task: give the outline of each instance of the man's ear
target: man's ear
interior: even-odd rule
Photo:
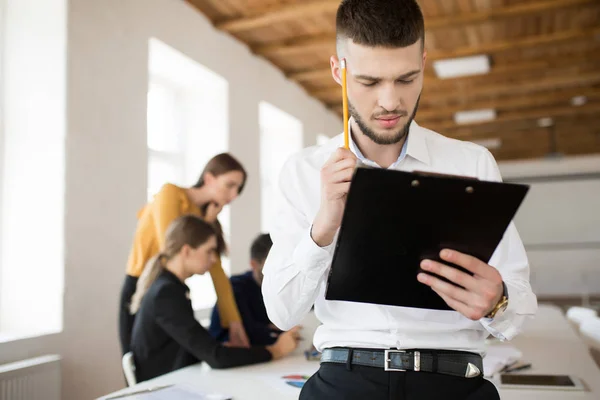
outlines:
[[[260,267],[260,263],[256,260],[252,259],[250,262],[250,263],[252,270],[256,270]]]
[[[332,55],[330,59],[330,63],[332,76],[335,81],[336,82],[340,85],[342,85],[341,73],[341,69],[339,60],[337,56],[333,55]]]

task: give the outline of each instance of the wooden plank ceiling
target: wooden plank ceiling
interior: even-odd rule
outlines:
[[[490,149],[499,160],[533,158],[549,156],[600,153],[600,0],[419,0],[426,22],[426,47],[428,54],[425,83],[417,119],[420,124],[448,136],[467,140],[494,143]],[[248,45],[254,53],[266,58],[305,88],[307,92],[336,112],[341,113],[341,91],[331,77],[328,60],[335,50],[335,14],[340,0],[188,0],[220,29],[228,32]],[[488,55],[492,71],[484,75],[445,79],[437,78],[432,61],[472,55]],[[491,121],[460,125],[454,122],[455,112],[490,108],[496,110],[496,118]],[[572,105],[576,96],[585,96],[584,104]],[[552,118],[552,126],[544,126],[540,119]]]

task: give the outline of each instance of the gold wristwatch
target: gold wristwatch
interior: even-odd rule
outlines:
[[[504,312],[508,306],[508,293],[507,288],[504,282],[502,282],[503,288],[503,294],[502,296],[496,305],[489,314],[484,317],[486,318],[493,319],[496,315],[500,313],[500,314]]]

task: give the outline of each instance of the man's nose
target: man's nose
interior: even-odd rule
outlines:
[[[393,84],[382,86],[379,94],[378,105],[385,110],[390,112],[394,111],[398,109],[400,105],[400,94],[398,89]]]

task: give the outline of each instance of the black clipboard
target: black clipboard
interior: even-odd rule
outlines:
[[[488,262],[529,190],[528,185],[483,181],[467,177],[360,167],[356,169],[352,180],[327,282],[325,299],[439,310],[452,310],[432,289],[417,280],[421,261],[425,258],[440,261],[439,252],[447,247],[476,257],[484,262]]]

